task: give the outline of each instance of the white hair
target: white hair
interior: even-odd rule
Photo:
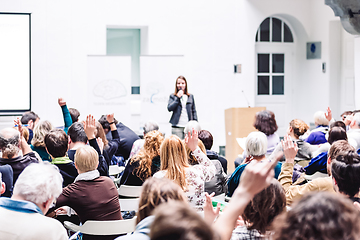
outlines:
[[[327,120],[325,116],[325,112],[321,111],[317,111],[314,115],[314,119],[315,125],[327,125],[325,126],[329,125],[329,120]]]
[[[247,156],[261,156],[266,154],[267,150],[267,137],[264,133],[260,132],[252,132],[247,136],[245,144],[246,146],[246,150]]]
[[[158,123],[154,121],[149,121],[145,123],[143,128],[144,132],[144,135],[151,131],[158,130],[159,128]]]
[[[0,148],[3,154],[3,156],[5,156],[10,159],[14,157],[17,157],[17,155],[20,149],[19,148],[20,132],[12,128],[5,128],[0,131]]]
[[[195,130],[198,132],[201,131],[201,127],[199,123],[197,121],[193,120],[192,120],[188,122],[185,127],[184,131],[185,135],[188,134],[189,130],[191,133],[193,128]]]
[[[354,116],[352,121],[354,121],[355,122],[357,127],[360,127],[360,113],[356,113]]]
[[[62,185],[63,179],[57,167],[48,163],[42,162],[44,163],[33,163],[26,167],[20,175],[15,183],[13,194],[21,196],[25,200],[32,202],[38,205],[40,205],[52,198],[56,199],[60,195],[62,191]]]

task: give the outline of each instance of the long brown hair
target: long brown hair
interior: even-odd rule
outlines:
[[[174,135],[172,135],[165,139],[162,144],[160,148],[161,170],[167,170],[165,176],[176,183],[185,191],[187,187],[187,184],[185,174],[185,168],[189,166],[185,147],[184,143],[180,139],[180,138]]]
[[[103,142],[105,147],[108,145],[108,140],[106,139],[106,135],[104,130],[101,124],[97,121],[96,122],[96,134],[95,132],[96,138],[99,137],[101,138]]]
[[[177,87],[177,80],[180,79],[184,80],[186,85],[185,84],[184,94],[189,95],[187,96],[191,95],[188,93],[188,86],[186,78],[184,76],[180,75],[176,80],[175,85],[175,89],[174,94],[175,96],[178,92],[179,91]]]
[[[189,162],[190,165],[194,165],[198,164],[198,162],[195,157],[191,154],[192,152],[190,148],[186,145],[184,144],[186,148],[187,153]],[[200,139],[198,141],[198,146],[202,152],[206,155],[206,149],[204,145]]]
[[[133,170],[133,173],[137,176],[143,181],[150,177],[152,174],[151,170],[152,160],[155,157],[160,155],[160,147],[163,140],[164,139],[162,133],[158,131],[154,130],[155,131],[148,132],[145,136],[145,142],[143,147],[135,157],[131,159],[131,164],[136,163],[134,162],[139,162],[139,166]]]
[[[148,178],[142,186],[142,191],[140,196],[139,205],[139,209],[137,213],[137,223],[138,223],[145,218],[151,215],[153,210],[159,205],[170,200],[176,200],[186,202],[187,200],[183,190],[179,186],[168,179],[164,178],[160,179],[156,178]]]

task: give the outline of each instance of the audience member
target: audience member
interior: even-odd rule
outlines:
[[[62,110],[63,117],[64,121],[64,131],[67,135],[68,129],[72,124],[74,122],[72,121],[72,117],[68,108],[67,109],[66,101],[62,98],[58,98],[58,103]]]
[[[83,223],[89,220],[97,220],[101,221],[110,220],[122,220],[117,190],[111,179],[100,175],[97,169],[99,163],[98,158],[98,153],[91,146],[82,146],[77,149],[75,156],[75,165],[79,174],[73,183],[64,188],[61,194],[57,200],[55,208],[64,206],[68,206],[75,210],[81,221]],[[114,237],[105,236],[97,237],[84,235],[82,239],[114,239]]]
[[[328,153],[327,152],[323,152],[311,160],[308,165],[304,169],[306,174],[311,175],[315,173],[316,172],[327,173],[327,162],[328,156],[327,158]],[[347,135],[345,130],[341,127],[332,127],[329,132],[328,142],[331,146],[334,142],[341,140],[346,140],[347,142]]]
[[[39,122],[35,127],[33,131],[33,139],[31,140],[31,144],[30,146],[33,151],[38,153],[42,160],[51,162],[51,158],[49,154],[46,150],[44,141],[45,135],[49,133],[53,128],[52,124],[48,121],[47,120],[43,121],[39,121]]]
[[[217,152],[213,151],[211,151],[211,149],[213,145],[213,137],[211,133],[209,131],[205,130],[201,130],[200,132],[199,130],[199,138],[203,143],[206,149],[206,153],[208,158],[211,160],[219,160],[222,166],[225,173],[227,173],[227,161],[224,157],[220,156]]]
[[[350,200],[344,197],[333,194],[322,192],[318,193],[313,193],[303,197],[290,211],[285,212],[274,220],[274,233],[273,240],[286,240],[290,239],[303,240],[321,240],[319,239],[334,240],[344,239],[353,240],[360,239],[360,215],[357,209],[353,205]]]
[[[348,139],[350,144],[357,150],[360,148],[360,113],[356,113],[352,118],[352,120],[349,126],[349,130],[347,132]]]
[[[115,118],[113,122],[116,124],[116,125],[118,133],[120,137],[120,143],[117,151],[115,155],[118,156],[123,157],[125,161],[126,160],[128,159],[130,154],[133,143],[137,140],[140,139],[136,133],[122,123],[117,121]],[[110,126],[112,123],[111,124],[107,121],[106,116],[107,115],[102,115],[99,121],[103,128],[106,134],[107,139],[110,141],[112,137],[110,133]]]
[[[66,134],[63,130],[59,129],[53,129],[45,136],[44,140],[46,148],[52,159],[51,163],[55,165],[59,168],[61,174],[64,180],[63,183],[63,187],[65,187],[74,181],[78,174],[74,165],[74,164],[66,155],[68,148],[68,139]]]
[[[10,165],[13,171],[13,184],[15,183],[19,175],[23,170],[25,168],[31,163],[38,163],[38,160],[25,140],[22,133],[23,133],[21,124],[19,119],[14,122],[18,125],[19,132],[12,128],[5,128],[0,131],[0,148],[2,153],[2,157],[0,159],[0,165],[6,165],[6,164]],[[21,148],[23,156],[19,154]]]
[[[160,170],[160,146],[164,139],[162,133],[156,130],[150,132],[145,135],[145,143],[143,147],[138,154],[133,157],[126,166],[123,174],[120,181],[120,185],[123,185],[141,186],[145,180],[153,175]]]
[[[188,121],[184,129],[184,135],[185,137],[188,133],[189,132],[193,131],[191,130],[193,129],[198,132],[201,131],[201,127],[198,121],[194,120],[189,120],[191,121]]]
[[[125,236],[117,238],[116,240],[149,240],[150,227],[154,219],[153,212],[158,206],[164,203],[171,201],[176,201],[187,202],[187,198],[181,188],[176,184],[170,180],[165,178],[160,179],[154,178],[148,178],[144,183],[142,189],[139,202],[139,209],[137,213],[137,225],[135,231],[130,235]]]
[[[5,183],[2,181],[2,174],[0,171],[0,196],[3,195],[6,189]]]
[[[353,112],[351,111],[346,111],[344,112],[340,115],[343,122],[345,122],[345,120],[348,116],[353,115]]]
[[[215,172],[214,178],[207,182],[205,182],[205,190],[208,194],[215,193],[215,195],[219,195],[227,191],[226,183],[227,179],[226,180],[226,175],[223,170],[221,164],[218,160],[211,160],[211,161],[215,167],[216,171]],[[187,145],[185,145],[190,165],[194,165],[198,164],[198,162],[196,158],[192,155],[192,151],[190,149]],[[200,139],[198,142],[198,146],[203,153],[206,154],[206,150],[204,145]]]
[[[306,133],[309,128],[309,127],[304,121],[297,119],[293,119],[289,124],[289,126],[287,130],[287,134],[291,137],[292,141],[296,143],[298,148],[298,150],[297,154],[295,158],[295,162],[303,167],[307,166],[310,161],[312,158],[311,145],[308,143],[300,139],[299,137]],[[269,158],[274,159],[281,150],[282,152],[282,147],[281,143],[279,143]],[[284,154],[280,160],[281,161],[285,161],[285,157]]]
[[[285,191],[287,205],[293,204],[293,201],[302,197],[306,194],[310,192],[317,191],[325,191],[334,192],[333,184],[331,177],[317,178],[309,182],[302,185],[293,185],[292,177],[293,173],[294,165],[294,159],[296,155],[297,147],[291,140],[289,137],[285,137],[282,143],[286,161],[283,163],[280,175],[279,175],[278,179]],[[331,164],[332,160],[337,158],[342,152],[350,151],[354,151],[354,149],[346,140],[340,140],[333,143],[329,151],[327,162],[327,171],[330,176],[331,174]]]
[[[145,140],[143,139],[137,139],[133,144],[129,157],[130,159],[134,157],[140,150],[144,145]],[[143,133],[144,139],[147,133],[155,130],[159,130],[159,127],[157,122],[151,121],[147,121],[149,122],[146,122],[143,128]]]
[[[21,118],[21,124],[23,124],[29,131],[29,137],[27,143],[30,144],[33,137],[33,130],[37,123],[40,119],[39,116],[32,111],[28,111],[23,114]]]
[[[332,118],[332,116],[330,108],[328,108],[326,113],[322,111],[319,111],[314,114],[314,120],[316,128],[315,129],[311,131],[310,135],[305,139],[305,141],[312,145],[318,145],[327,142],[325,136],[329,129],[329,125],[330,121]]]
[[[231,176],[228,181],[228,191],[227,195],[230,197],[232,196],[240,181],[240,178],[244,170],[250,162],[254,160],[257,161],[267,161],[265,155],[267,151],[267,136],[262,132],[251,132],[247,137],[245,142],[246,146],[245,152],[247,153],[246,159],[245,159],[243,164],[237,167]],[[275,178],[277,178],[280,173],[281,169],[281,163],[277,163],[275,170]]]
[[[13,170],[10,165],[2,165],[4,166],[0,166],[0,173],[2,176],[2,183],[3,183],[5,187],[3,190],[5,191],[0,194],[0,195],[6,197],[11,197],[13,192]]]
[[[43,239],[66,240],[68,237],[65,228],[57,220],[44,216],[49,208],[60,194],[62,190],[62,178],[57,168],[47,163],[42,163],[38,164],[31,164],[21,173],[15,184],[13,196],[10,198],[0,198],[0,239]]]
[[[186,151],[184,143],[180,139],[179,137],[172,135],[164,140],[160,148],[161,170],[153,175],[155,177],[160,178],[164,177],[168,178],[178,184],[185,192],[188,198],[190,205],[196,209],[202,211],[205,200],[204,183],[211,180],[215,174],[215,167],[202,151],[198,148],[198,134],[194,129],[191,135],[190,132],[185,138],[185,142],[188,146],[199,163],[199,164],[192,166],[189,165]]]
[[[77,109],[73,108],[69,108],[69,112],[71,116],[72,122],[73,123],[77,122],[79,121],[80,113]]]

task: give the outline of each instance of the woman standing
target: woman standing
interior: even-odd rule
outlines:
[[[184,129],[188,121],[193,120],[197,121],[197,116],[194,99],[193,95],[188,93],[187,86],[187,82],[184,76],[179,76],[176,81],[175,89],[174,93],[170,95],[168,105],[168,111],[173,113],[171,117],[170,122],[172,125],[172,134],[177,135],[179,138],[184,139]]]

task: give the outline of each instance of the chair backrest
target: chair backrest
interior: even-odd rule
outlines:
[[[122,220],[102,221],[97,221],[89,220],[85,222],[82,226],[79,226],[70,222],[66,221],[64,222],[64,226],[68,229],[75,232],[79,231],[84,234],[93,235],[115,235],[133,232],[135,230],[136,222],[136,217],[135,217],[131,219]]]
[[[139,203],[139,198],[121,198],[119,199],[120,207],[121,211],[133,211],[137,212],[138,211]]]
[[[142,186],[137,186],[121,185],[119,189],[118,190],[119,196],[127,197],[131,197],[135,198],[140,197]]]
[[[124,171],[125,167],[121,166],[123,167],[119,167],[118,165],[110,165],[109,168],[109,174],[110,176],[114,176],[117,177],[117,175]]]

